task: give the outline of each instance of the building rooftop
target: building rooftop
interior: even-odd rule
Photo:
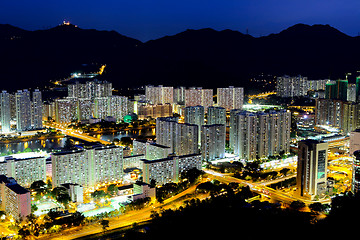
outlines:
[[[28,190],[16,183],[14,184],[6,184],[7,187],[17,194],[25,194],[29,192]]]

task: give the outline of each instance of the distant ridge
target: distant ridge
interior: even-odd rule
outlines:
[[[292,75],[300,74],[313,78],[342,78],[346,72],[354,72],[360,68],[360,38],[349,36],[330,26],[317,24],[313,25],[297,24],[278,33],[260,37],[256,37],[228,29],[220,31],[209,28],[194,30],[190,29],[172,36],[167,36],[154,40],[143,42],[120,34],[114,31],[100,31],[93,29],[84,29],[71,25],[61,25],[45,30],[28,31],[6,24],[0,24],[0,79],[2,89],[13,89],[33,87],[46,84],[50,79],[64,78],[84,64],[107,64],[106,71],[103,77],[113,82],[114,87],[118,88],[154,84],[194,86],[212,87],[232,85],[249,87],[249,77],[262,73],[277,75],[287,74]]]

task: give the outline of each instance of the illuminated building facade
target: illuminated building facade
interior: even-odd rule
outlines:
[[[5,211],[6,215],[12,217],[17,220],[24,218],[31,213],[31,198],[30,191],[19,185],[14,178],[5,176],[6,175],[0,175],[0,209]]]
[[[10,98],[10,94],[6,91],[2,91],[0,94],[0,115],[1,127],[1,131],[2,133],[6,133],[10,132],[11,127],[10,124],[11,117]]]
[[[186,107],[193,106],[203,106],[206,111],[208,107],[213,106],[213,89],[192,88],[191,88],[185,90],[185,105]]]
[[[243,88],[239,87],[230,86],[227,88],[217,88],[217,102],[219,107],[222,107],[226,109],[226,111],[229,111],[233,109],[241,109],[243,105],[244,93]]]
[[[307,139],[298,143],[298,154],[297,177],[297,193],[299,196],[306,197],[313,199],[315,196],[322,197],[325,195],[327,187],[327,161],[328,143],[315,140]]]
[[[207,116],[207,125],[217,124],[221,124],[226,125],[226,109],[222,107],[216,107],[210,106],[212,107],[208,107]]]
[[[85,188],[93,187],[97,184],[118,181],[123,177],[123,153],[121,147],[113,146],[102,146],[100,147],[94,147],[90,149],[80,149],[56,153],[51,154],[52,162],[52,166],[53,186],[56,187],[66,183],[76,183],[81,185]]]
[[[148,103],[153,104],[164,104],[168,103],[172,104],[173,102],[173,87],[164,87],[163,85],[155,86],[149,85],[145,87],[145,98]]]
[[[60,99],[56,99],[55,102],[55,121],[62,124],[65,123],[71,123],[71,121],[77,120],[77,114],[78,98],[71,97],[67,97],[67,98]]]
[[[186,124],[178,123],[176,118],[171,117],[167,118],[157,118],[156,123],[156,140],[157,144],[166,146],[170,148],[170,152],[176,155],[180,155],[197,154],[199,150],[198,149],[198,145],[199,129],[197,125],[193,124]],[[143,152],[137,151],[136,154],[144,154]]]
[[[277,78],[276,89],[277,96],[282,97],[288,97],[305,96],[307,93],[307,77],[298,76],[294,77],[289,76],[285,75],[286,76],[279,77]]]
[[[43,104],[42,99],[42,94],[38,89],[34,89],[36,90],[32,93],[32,127],[35,129],[39,129],[43,128],[42,121]]]
[[[18,183],[23,186],[28,187],[35,181],[41,180],[46,181],[46,157],[38,155],[31,153],[26,153],[22,154],[16,154],[12,156],[0,157],[0,175],[4,175],[15,178]]]
[[[206,161],[210,161],[223,158],[225,157],[225,148],[226,132],[225,125],[221,124],[213,124],[211,125],[203,125],[201,128],[201,148],[202,160]]]
[[[152,160],[148,160],[142,159],[143,171],[143,181],[149,184],[151,184],[154,180],[156,185],[162,185],[166,183],[174,182],[178,182],[182,172],[186,171],[193,168],[198,168],[196,169],[201,170],[201,164],[202,162],[200,154],[193,154],[191,155],[186,155],[166,158],[162,159]]]
[[[205,115],[203,106],[197,105],[199,106],[193,106],[185,107],[185,111],[184,109],[185,114],[184,119],[185,123],[197,125],[199,130],[199,135],[198,140],[200,144],[201,138],[201,129],[202,125],[206,124],[204,122],[204,117]]]
[[[232,139],[231,140],[230,145],[236,155],[238,155],[241,159],[250,160],[254,160],[280,154],[280,152],[289,153],[290,151],[290,138],[291,116],[291,112],[284,110],[280,110],[276,111],[272,110],[267,112],[234,111],[233,114],[230,127]]]
[[[353,157],[354,155],[353,162],[352,179],[352,191],[355,193],[359,192],[360,188],[360,150],[355,150],[357,151],[353,152]]]
[[[26,89],[24,90],[18,90],[15,95],[16,107],[16,127],[17,131],[24,131],[31,130],[31,107],[30,92]]]

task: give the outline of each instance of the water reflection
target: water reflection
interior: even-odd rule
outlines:
[[[8,143],[0,143],[0,154],[5,153],[11,154],[19,152],[23,152],[26,148],[30,148],[32,150],[41,150],[50,151],[53,149],[58,149],[63,147],[65,143],[66,138],[51,138],[53,139],[39,140],[33,140],[24,142]],[[121,131],[116,133],[108,134],[100,134],[94,135],[99,139],[112,142],[116,138],[120,139],[123,137],[128,137],[135,138],[139,136],[150,137],[155,135],[155,129],[142,129],[144,130],[139,130]]]
[[[27,142],[6,143],[1,143],[0,141],[0,154],[3,153],[13,153],[22,152],[27,148],[29,148],[33,150],[45,150],[49,151],[52,149],[62,148],[63,147],[65,142],[65,138],[59,138],[57,139],[36,140],[26,141]]]
[[[142,129],[144,130],[139,130],[121,131],[116,133],[108,134],[100,134],[96,135],[96,137],[102,140],[108,141],[112,141],[111,142],[116,138],[120,140],[123,137],[128,137],[135,138],[139,136],[150,137],[155,136],[155,129]]]

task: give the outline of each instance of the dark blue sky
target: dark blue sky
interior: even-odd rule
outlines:
[[[165,35],[172,35],[187,29],[197,29],[209,27],[219,30],[230,29],[244,32],[248,29],[250,34],[256,37],[278,32],[297,23],[314,24],[328,24],[349,35],[357,35],[360,30],[360,0],[241,0],[101,0],[57,0],[0,0],[0,23],[8,23],[29,30],[43,29],[55,26],[65,19],[82,28],[95,28],[101,30],[115,30],[122,34],[144,41],[161,37]]]

